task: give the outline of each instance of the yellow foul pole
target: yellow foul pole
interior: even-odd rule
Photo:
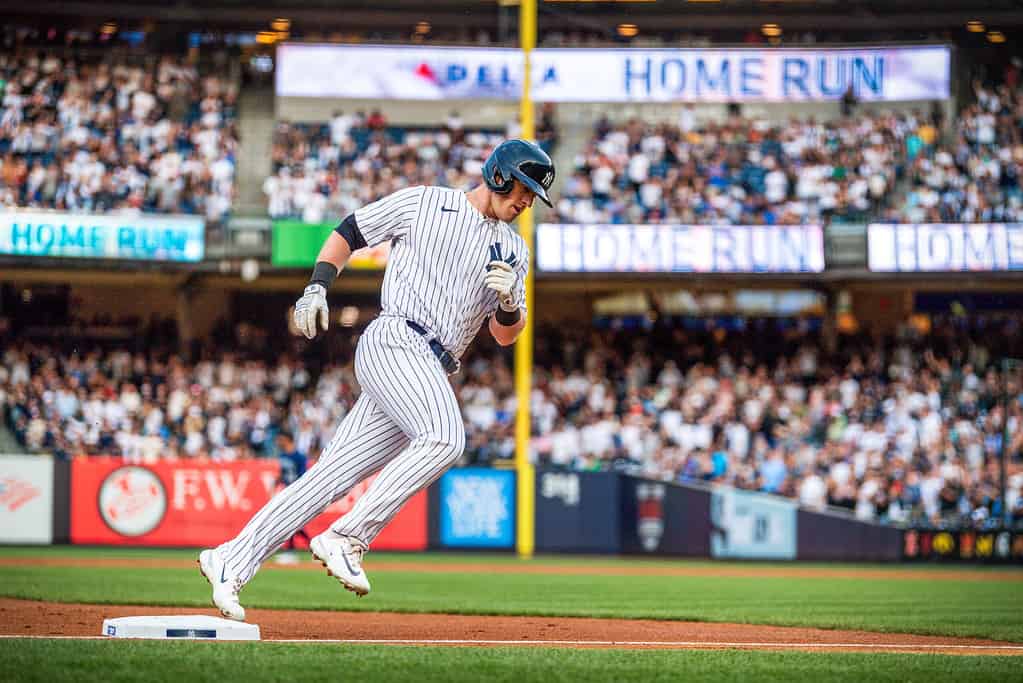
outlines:
[[[528,314],[525,327],[520,335],[515,348],[515,384],[517,401],[515,462],[517,474],[517,550],[519,557],[527,558],[532,556],[534,549],[535,529],[534,500],[535,494],[534,469],[529,459],[529,446],[531,427],[530,407],[531,379],[533,360],[533,320],[535,316],[533,290],[533,268],[535,264],[532,209],[528,209],[519,216],[519,232],[530,250],[531,260],[525,285]],[[536,43],[537,0],[520,0],[519,22],[520,42],[523,53],[523,83],[520,104],[521,137],[531,141],[534,136],[533,105],[530,90],[530,68],[531,52]]]

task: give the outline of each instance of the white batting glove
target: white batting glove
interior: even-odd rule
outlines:
[[[310,284],[305,289],[303,295],[296,303],[293,317],[295,325],[300,332],[309,339],[313,339],[318,334],[317,321],[324,332],[328,330],[329,311],[326,299],[326,289],[320,284]]]
[[[513,289],[517,279],[514,269],[507,262],[500,260],[493,260],[487,266],[487,274],[485,280],[486,286],[497,293],[501,308],[510,312],[518,308],[514,300]]]

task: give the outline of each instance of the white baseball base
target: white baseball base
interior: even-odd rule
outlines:
[[[117,638],[165,639],[253,640],[260,640],[260,633],[258,625],[234,621],[222,618],[203,615],[177,615],[173,616],[142,616],[105,619],[103,623],[102,635]]]

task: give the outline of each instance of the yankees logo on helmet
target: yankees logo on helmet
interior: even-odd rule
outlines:
[[[548,206],[552,206],[548,193],[555,176],[554,164],[550,157],[537,144],[519,139],[504,141],[493,151],[484,164],[483,176],[486,184],[491,190],[500,194],[511,192],[515,179],[522,183]]]

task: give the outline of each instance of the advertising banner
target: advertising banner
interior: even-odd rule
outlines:
[[[622,553],[707,557],[709,553],[710,508],[710,493],[706,490],[665,482],[644,480],[631,477],[622,477],[620,530]]]
[[[868,229],[868,261],[870,270],[884,272],[962,272],[1023,271],[1023,224],[871,224]]]
[[[949,98],[950,52],[944,45],[906,48],[792,49],[785,48],[683,49],[535,49],[532,82],[533,98],[538,101],[570,102],[661,102],[684,101],[719,102],[781,102],[838,100],[851,87],[860,101],[928,100]]]
[[[54,474],[54,461],[49,456],[3,455],[0,459],[0,543],[11,544],[49,544],[53,542]]]
[[[517,99],[521,93],[522,55],[521,50],[465,47],[363,46],[301,44],[284,44],[277,47],[276,94],[280,97],[313,97],[432,100],[457,99]]]
[[[824,271],[823,231],[819,225],[786,226],[631,225],[540,224],[537,229],[537,267],[545,272],[645,273],[684,272],[717,273],[817,273]]]
[[[711,525],[710,544],[711,556],[715,558],[768,559],[795,559],[797,545],[796,522],[797,506],[794,502],[755,492],[722,487],[713,490],[711,500]]]
[[[236,535],[255,512],[267,502],[277,489],[279,466],[276,460],[256,460],[229,462],[166,461],[143,465],[128,465],[118,458],[75,459],[71,469],[71,543],[161,546],[214,546]],[[374,543],[374,548],[421,550],[427,546],[427,509],[424,492],[408,503]],[[370,483],[364,482],[347,496],[336,502],[307,526],[306,531],[312,535],[320,532],[350,508]]]
[[[515,475],[513,471],[466,468],[450,470],[442,476],[440,483],[440,542],[445,547],[510,548],[514,546],[516,502]]]
[[[851,87],[860,101],[935,100],[950,97],[950,48],[943,46],[794,49],[788,48],[674,49],[537,49],[532,51],[531,84],[533,99],[542,102],[786,102],[838,100]],[[521,90],[523,62],[520,50],[498,48],[285,44],[278,47],[276,86],[278,96],[380,99],[518,99]]]
[[[548,552],[620,553],[619,525],[620,505],[620,478],[614,474],[594,472],[542,471],[536,473],[535,513],[536,517],[535,540],[536,551]]]
[[[271,264],[277,267],[312,267],[326,238],[336,228],[336,224],[311,224],[296,220],[274,220],[272,228]],[[374,270],[385,269],[390,249],[390,243],[386,242],[371,248],[365,248],[354,251],[345,269]]]
[[[902,531],[902,559],[909,560],[997,563],[1012,563],[1023,564],[1023,533],[1003,529],[981,530],[946,530],[911,529]]]
[[[13,211],[0,213],[0,255],[111,259],[153,261],[197,262],[202,260],[204,253],[205,224],[203,218],[196,216],[147,215],[131,216],[72,214],[49,212]]]

